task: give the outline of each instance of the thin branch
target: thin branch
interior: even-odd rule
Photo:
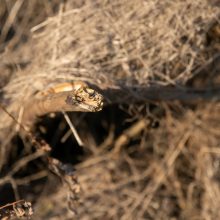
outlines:
[[[65,112],[62,112],[66,121],[68,124],[73,134],[76,139],[77,143],[80,145],[78,146],[84,146],[84,144],[79,135],[73,124],[68,116]]]
[[[220,99],[220,87],[215,88],[211,89],[202,89],[184,88],[170,87],[148,86],[150,87],[144,86],[127,86],[121,85],[116,88],[112,88],[108,87],[99,89],[105,98],[106,104],[123,104],[138,103],[143,102],[145,103],[151,101],[179,101],[188,102],[209,101],[214,101],[212,100],[219,101]]]

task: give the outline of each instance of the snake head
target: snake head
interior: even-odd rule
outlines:
[[[103,106],[103,96],[96,91],[88,87],[81,87],[74,90],[73,90],[72,94],[67,96],[66,103],[72,105],[78,106],[80,108],[84,109],[85,111],[96,112],[102,110]]]

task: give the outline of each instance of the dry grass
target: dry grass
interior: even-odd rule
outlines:
[[[199,88],[215,88],[219,90],[219,41],[220,33],[213,31],[213,27],[219,27],[219,9],[218,2],[201,0],[193,1],[154,1],[150,0],[126,1],[54,1],[47,3],[43,1],[21,1],[1,1],[0,14],[2,24],[0,40],[1,101],[18,120],[24,102],[32,97],[35,92],[59,82],[78,80],[86,81],[100,88],[114,88],[120,85],[137,88],[142,86],[163,88],[167,86],[182,88],[187,86]],[[80,203],[77,209],[79,219],[219,219],[220,190],[219,171],[220,135],[219,102],[184,103],[177,102],[143,103],[139,105],[107,106],[103,113],[91,115],[76,114],[71,116],[86,146],[84,156],[76,166],[78,179],[81,186]],[[4,112],[0,110],[0,166],[3,176],[10,172],[11,166],[29,155],[35,155],[29,143],[23,140],[22,153],[19,153],[20,143],[13,140],[18,130],[15,122]],[[26,192],[22,197],[28,197],[35,202],[35,219],[73,219],[66,205],[66,189],[57,184],[57,192],[51,192],[46,187],[52,183],[39,182],[45,189],[39,198],[33,193]],[[32,176],[25,182],[20,181],[27,173],[27,164],[22,165],[23,173],[13,173],[11,178],[13,187],[31,183],[47,175],[44,159],[38,161],[34,158],[30,170]],[[44,125],[48,131],[47,142],[60,146],[60,139],[71,139],[66,132],[65,121],[61,119],[58,123],[54,120],[51,133],[51,122],[38,125],[40,131]],[[148,118],[159,121],[159,127],[154,129]],[[68,151],[59,156],[64,160],[69,157]],[[71,149],[74,141],[65,143]]]

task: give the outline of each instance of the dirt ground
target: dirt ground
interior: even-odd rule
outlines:
[[[139,0],[135,1],[129,0],[79,0],[29,0],[0,0],[0,219],[89,219],[120,219],[124,220],[149,219],[201,219],[214,220],[220,218],[220,53],[220,5],[218,0],[174,1]],[[21,118],[24,113],[26,104],[35,99],[38,93],[61,83],[83,81],[104,96],[104,109],[98,112],[57,112],[38,117],[32,122],[30,131],[25,130]],[[77,135],[72,132],[71,127],[75,128]]]

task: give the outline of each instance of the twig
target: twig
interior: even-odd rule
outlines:
[[[44,171],[41,171],[37,173],[21,178],[17,179],[15,179],[16,184],[18,185],[22,185],[30,183],[32,181],[39,180],[37,179],[42,179],[44,177],[48,176],[48,171],[42,170]]]
[[[113,88],[107,87],[103,88],[99,87],[102,89],[102,93],[107,101],[106,105],[107,104],[122,104],[141,103],[139,102],[145,103],[151,101],[178,101],[187,102],[192,103],[190,102],[207,101],[214,101],[212,100],[220,101],[220,87],[215,88],[211,89],[202,89],[184,88],[170,87],[148,86],[150,87],[144,86],[126,86],[122,85],[117,88]]]
[[[14,217],[16,217],[16,219],[18,219],[26,217],[26,219],[31,219],[29,218],[33,215],[32,204],[29,202],[24,201],[26,200],[19,200],[12,203],[10,203],[0,207],[0,217],[2,220],[15,219]]]
[[[114,154],[112,155],[117,157],[121,151],[123,146],[127,144],[130,140],[131,139],[138,135],[144,128],[146,128],[148,122],[144,119],[140,120],[134,124],[126,130],[116,139],[114,148],[112,152]]]
[[[17,171],[29,163],[29,162],[38,158],[45,155],[45,152],[43,151],[36,151],[36,152],[32,154],[22,158],[16,162],[12,169],[11,170],[8,174],[9,176],[13,176]]]
[[[12,203],[9,203],[3,206],[0,206],[0,210],[14,205],[25,201],[23,200],[19,200]]]
[[[34,134],[21,123],[9,112],[7,110],[0,102],[0,108],[8,115],[12,118],[12,120],[16,122],[25,133],[29,139],[30,139],[32,143],[36,148],[36,149],[40,149],[44,151],[45,152],[47,152],[51,150],[51,148],[45,141],[41,140],[40,141],[38,140],[37,139]]]
[[[80,146],[84,146],[84,144],[80,137],[79,137],[78,133],[73,124],[66,113],[64,112],[62,112],[66,121],[68,124],[73,134],[76,139],[76,140],[79,145]]]

